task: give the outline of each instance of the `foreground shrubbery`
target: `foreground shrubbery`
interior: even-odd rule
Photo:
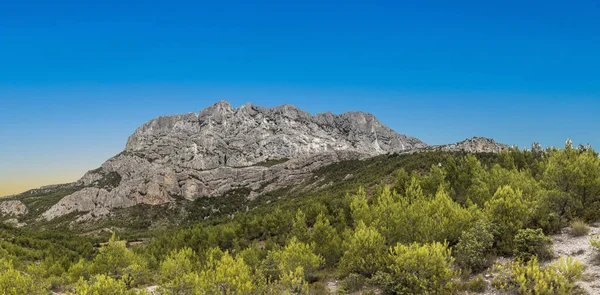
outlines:
[[[492,252],[494,237],[492,230],[492,225],[486,220],[483,219],[476,222],[473,227],[463,232],[459,241],[455,248],[455,255],[458,265],[464,270],[471,272],[479,272],[489,267],[493,261],[492,260]]]
[[[581,265],[566,259],[542,269],[537,261],[552,257],[547,235],[558,231],[573,220],[596,221],[600,216],[600,161],[594,151],[583,147],[578,149],[568,145],[562,150],[551,149],[513,150],[497,155],[471,155],[435,153],[381,157],[373,160],[343,162],[318,173],[325,178],[355,173],[354,179],[301,198],[276,202],[222,219],[205,221],[187,228],[167,230],[142,247],[130,248],[115,235],[103,247],[93,248],[94,241],[85,237],[36,233],[3,227],[0,236],[0,294],[44,294],[46,290],[84,294],[137,294],[147,286],[158,285],[162,294],[301,294],[325,292],[325,276],[336,277],[345,291],[355,291],[371,285],[392,294],[451,294],[458,290],[480,290],[487,285],[476,278],[461,284],[460,279],[487,269],[496,255],[513,256],[519,261],[499,268],[493,286],[525,294],[569,294],[581,273]],[[584,228],[572,222],[572,232],[586,232]]]
[[[582,264],[569,258],[562,258],[558,261],[543,268],[539,264],[536,257],[526,262],[517,261],[509,264],[496,266],[497,276],[493,279],[493,284],[495,288],[508,291],[517,291],[518,294],[523,295],[533,294],[540,295],[572,295],[575,289],[575,282],[581,278],[584,268]]]
[[[386,267],[375,275],[374,280],[389,293],[394,294],[453,294],[455,287],[452,281],[457,274],[453,267],[453,259],[447,245],[436,243],[422,245],[414,243],[409,246],[398,244],[394,247],[390,249],[386,262]]]
[[[553,258],[553,251],[550,245],[552,242],[550,238],[544,235],[541,229],[520,229],[514,239],[514,257],[519,260],[527,261],[535,257],[542,261]]]

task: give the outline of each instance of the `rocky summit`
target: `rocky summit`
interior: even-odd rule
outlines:
[[[165,204],[181,199],[193,200],[202,197],[216,197],[236,188],[247,188],[249,200],[269,191],[299,183],[313,176],[311,172],[337,161],[367,157],[422,148],[428,146],[418,139],[397,133],[380,122],[373,115],[360,112],[350,112],[342,114],[322,113],[314,115],[290,105],[268,108],[247,104],[235,109],[227,101],[221,101],[197,113],[159,117],[142,125],[129,138],[124,151],[107,161],[100,168],[87,172],[74,186],[82,188],[63,198],[43,213],[42,217],[48,220],[74,212],[81,213],[79,220],[89,220],[110,213],[112,209],[129,207],[139,204]]]
[[[421,148],[413,150],[407,151],[404,153],[425,152],[431,151],[452,152],[480,153],[499,153],[503,151],[508,151],[510,147],[508,145],[496,142],[494,139],[482,137],[473,137],[457,143],[441,145],[434,145]]]

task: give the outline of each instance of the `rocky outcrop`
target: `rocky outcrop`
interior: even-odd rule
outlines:
[[[503,151],[507,151],[509,148],[509,146],[505,144],[497,143],[494,139],[481,137],[474,137],[457,143],[446,145],[441,147],[443,151],[451,152],[455,152],[460,151],[470,153],[499,153]]]
[[[179,166],[200,170],[214,169],[220,167],[247,167],[271,159],[304,157],[330,151],[351,150],[361,153],[372,155],[406,150],[426,146],[418,139],[398,134],[382,124],[372,115],[359,112],[353,112],[336,115],[329,113],[318,114],[314,116],[293,106],[285,105],[271,109],[247,104],[235,109],[227,102],[222,101],[196,114],[170,116],[157,118],[141,126],[128,140],[125,151],[142,155],[150,161],[162,164],[172,163]]]
[[[0,201],[0,217],[7,216],[19,217],[20,216],[25,215],[29,212],[27,208],[21,201],[17,200],[7,200],[5,201]]]
[[[481,137],[474,137],[457,143],[442,145],[430,146],[409,151],[407,151],[408,153],[421,152],[433,151],[454,152],[479,153],[498,153],[509,150],[509,146],[505,144],[498,143],[493,139]]]
[[[87,213],[84,219],[105,215],[115,208],[124,208],[140,204],[155,205],[169,203],[178,198],[192,200],[201,197],[215,197],[235,188],[250,188],[249,199],[272,190],[299,183],[312,177],[312,171],[338,161],[422,148],[427,145],[415,138],[399,134],[379,122],[373,115],[359,112],[351,112],[338,115],[327,113],[312,115],[293,106],[285,105],[273,108],[266,108],[247,104],[235,109],[224,100],[197,113],[160,117],[150,121],[137,129],[129,139],[123,152],[107,161],[98,169],[90,171],[75,184],[86,188],[67,196],[42,214],[48,220],[73,212]]]

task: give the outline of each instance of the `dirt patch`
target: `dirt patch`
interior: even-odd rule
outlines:
[[[600,266],[595,263],[596,252],[590,245],[590,236],[600,235],[600,223],[595,223],[590,228],[590,234],[578,237],[570,236],[568,228],[563,229],[561,234],[552,236],[553,242],[553,247],[556,257],[565,256],[569,256],[582,263],[585,264],[584,279],[576,284],[578,285],[591,295],[600,294]]]

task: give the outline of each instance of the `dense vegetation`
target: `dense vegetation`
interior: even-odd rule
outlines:
[[[582,265],[566,257],[543,268],[539,262],[553,257],[547,235],[557,232],[569,224],[594,222],[600,219],[600,158],[590,147],[573,148],[569,141],[564,149],[515,149],[499,154],[453,154],[438,152],[383,156],[361,161],[346,161],[329,166],[316,173],[322,186],[319,190],[306,193],[300,188],[279,191],[250,202],[234,196],[230,205],[244,204],[243,208],[222,208],[226,214],[216,215],[206,220],[191,215],[181,227],[151,232],[152,238],[138,246],[128,245],[125,240],[151,233],[125,231],[112,235],[107,244],[83,235],[17,229],[4,226],[0,232],[0,294],[47,294],[49,290],[74,294],[145,294],[147,286],[156,286],[159,294],[327,294],[326,282],[331,279],[339,279],[339,293],[362,291],[367,294],[376,288],[388,294],[453,294],[466,290],[483,290],[487,284],[478,274],[486,270],[495,273],[492,287],[520,294],[574,294],[574,282],[581,278]],[[497,256],[514,257],[513,263],[493,265]]]

